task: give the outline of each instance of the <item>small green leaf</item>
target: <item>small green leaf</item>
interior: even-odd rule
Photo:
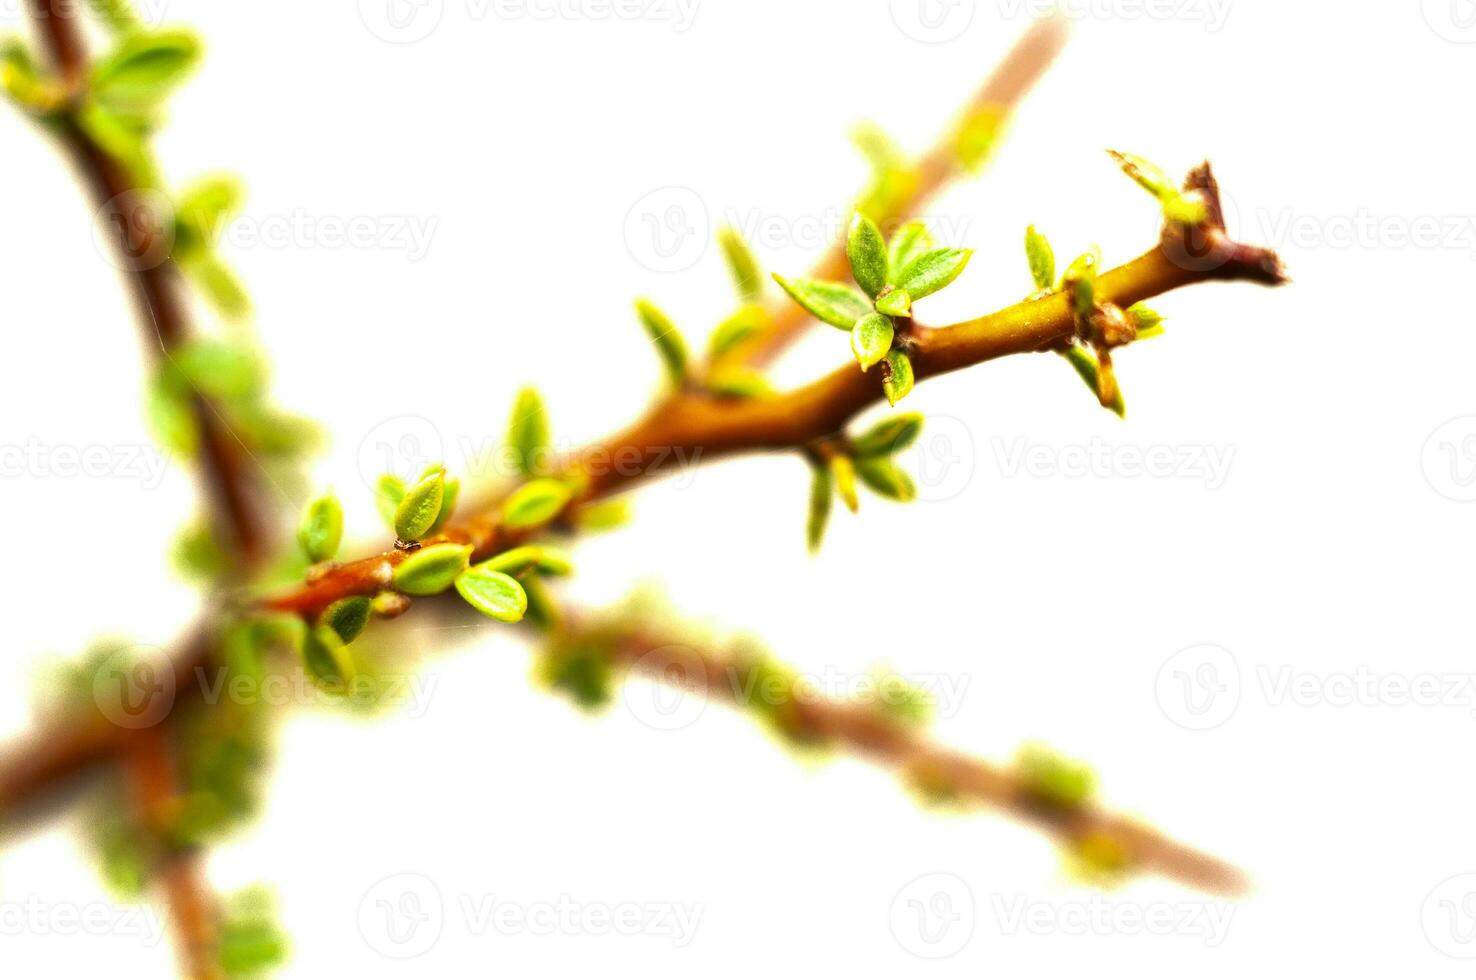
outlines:
[[[372,610],[372,599],[367,596],[351,596],[336,601],[328,606],[320,616],[319,625],[325,625],[331,628],[344,644],[349,644],[360,635],[368,623]]]
[[[531,477],[540,474],[551,442],[550,426],[542,397],[536,389],[528,386],[519,392],[514,404],[507,432],[507,443],[513,453],[518,469],[523,475]]]
[[[830,468],[837,495],[853,514],[859,510],[859,501],[857,493],[855,461],[846,455],[838,454],[830,458]]]
[[[179,30],[136,32],[124,36],[113,51],[96,63],[91,74],[91,91],[99,100],[125,103],[156,103],[165,97],[197,65],[201,55],[201,44],[193,34]]]
[[[516,577],[520,577],[530,570],[536,570],[542,574],[559,576],[569,574],[572,570],[572,563],[564,552],[552,547],[541,545],[524,545],[499,554],[477,566]]]
[[[1108,153],[1127,175],[1147,191],[1162,201],[1179,196],[1179,191],[1174,181],[1164,171],[1143,158],[1109,149]]]
[[[833,478],[829,467],[812,464],[812,476],[806,530],[806,537],[809,550],[813,553],[818,550],[823,539],[832,508],[833,494]]]
[[[146,410],[148,422],[156,438],[168,451],[184,457],[193,456],[198,444],[198,432],[189,393],[182,388],[177,374],[166,367],[156,372],[148,388]]]
[[[908,292],[913,302],[939,291],[952,283],[963,272],[973,253],[967,249],[943,248],[927,252],[914,259],[897,277],[897,287]]]
[[[767,322],[768,316],[766,309],[759,304],[746,304],[722,322],[714,331],[709,340],[708,355],[710,360],[716,360],[761,331]]]
[[[759,303],[762,299],[762,275],[759,264],[748,245],[736,229],[725,227],[718,232],[718,239],[740,298],[744,303]]]
[[[826,323],[850,331],[858,319],[872,312],[872,304],[864,295],[851,287],[838,283],[802,279],[798,280],[789,280],[776,273],[773,277],[791,298],[815,317]]]
[[[445,469],[437,466],[406,491],[395,512],[394,519],[394,531],[401,541],[414,541],[426,535],[439,517],[444,500],[445,488]]]
[[[878,297],[876,301],[876,309],[879,313],[895,317],[906,317],[911,315],[911,298],[908,292],[902,289],[891,289]]]
[[[904,471],[889,457],[878,457],[861,458],[856,460],[856,472],[862,483],[875,493],[885,498],[902,502],[912,501],[916,496],[916,488],[910,476]]]
[[[712,369],[707,375],[705,386],[712,394],[722,397],[740,399],[762,397],[771,394],[773,390],[763,373],[756,369],[740,364],[725,364]]]
[[[0,42],[0,86],[16,104],[31,111],[41,112],[50,111],[61,97],[54,87],[43,78],[42,73],[22,41],[17,38],[7,38]]]
[[[559,626],[561,619],[560,610],[545,582],[535,577],[520,582],[526,596],[527,604],[524,620],[550,633]]]
[[[394,570],[393,583],[396,589],[414,597],[438,594],[451,586],[455,579],[466,567],[472,548],[467,546],[444,543],[421,548],[407,556]]]
[[[918,413],[903,413],[888,418],[851,441],[851,452],[858,458],[894,455],[908,448],[917,438],[922,428],[924,417]]]
[[[1037,290],[1046,291],[1052,289],[1055,281],[1055,259],[1054,252],[1048,240],[1043,234],[1039,233],[1034,225],[1029,225],[1025,235],[1025,249],[1033,281]]]
[[[899,350],[891,350],[886,354],[883,371],[884,391],[890,404],[894,405],[907,395],[912,390],[914,383],[914,374],[911,362],[907,355]]]
[[[298,543],[308,560],[315,563],[332,559],[337,552],[342,539],[343,525],[343,510],[335,496],[327,495],[313,500],[306,509],[297,534]]]
[[[1138,340],[1159,336],[1164,332],[1162,325],[1163,319],[1162,315],[1140,302],[1131,306],[1126,312],[1136,327],[1136,336]]]
[[[1016,766],[1030,791],[1053,805],[1064,807],[1075,807],[1086,803],[1095,791],[1095,776],[1089,767],[1065,758],[1045,746],[1032,744],[1022,747],[1017,756]]]
[[[895,286],[897,276],[920,256],[933,249],[934,242],[931,234],[923,222],[914,221],[904,225],[895,232],[889,245],[889,283]]]
[[[521,486],[511,494],[503,504],[502,513],[502,524],[509,529],[520,529],[538,526],[553,520],[564,508],[573,497],[573,489],[567,484],[553,479],[538,479]]]
[[[1096,281],[1101,261],[1101,256],[1097,249],[1093,248],[1072,261],[1062,276],[1062,286],[1068,290],[1075,315],[1082,320],[1089,317],[1095,305]]]
[[[862,370],[865,371],[882,359],[890,351],[894,336],[894,325],[889,317],[873,312],[857,321],[851,333],[851,348]]]
[[[180,257],[180,265],[183,271],[221,315],[229,319],[240,320],[250,313],[251,306],[250,299],[244,287],[233,271],[211,252],[198,252],[191,255]]]
[[[327,689],[345,692],[356,676],[356,668],[351,654],[337,632],[330,626],[324,624],[306,632],[301,650],[305,667],[310,677]]]
[[[446,478],[444,486],[442,504],[437,517],[427,532],[428,537],[439,533],[443,530],[454,514],[455,507],[458,499],[461,484],[458,478]]]
[[[142,28],[144,22],[132,8],[129,0],[90,0],[90,5],[110,31],[117,34],[125,33]]]
[[[197,338],[169,351],[169,359],[189,385],[204,394],[221,399],[245,399],[261,393],[266,384],[266,374],[263,362],[255,353],[239,346],[205,338]]]
[[[575,521],[580,530],[589,533],[598,533],[615,529],[629,523],[631,516],[631,510],[628,499],[617,498],[598,502],[581,507],[575,512]]]
[[[1071,364],[1096,399],[1101,402],[1103,388],[1100,365],[1095,355],[1087,348],[1075,344],[1059,352]],[[1125,405],[1120,388],[1111,384],[1112,394],[1104,405],[1120,417],[1125,416]]]
[[[524,588],[517,580],[505,573],[490,567],[490,563],[483,563],[466,570],[455,578],[455,588],[466,601],[480,612],[498,621],[512,623],[521,621],[527,609],[528,601]]]
[[[888,256],[886,243],[879,229],[873,221],[865,215],[859,212],[854,215],[847,237],[847,253],[854,278],[868,296],[875,297],[888,282]]]
[[[1000,105],[987,103],[978,106],[967,115],[956,132],[954,140],[955,151],[961,166],[967,172],[976,173],[983,167],[998,144],[1007,116],[1006,112]]]
[[[244,199],[244,189],[240,181],[232,176],[218,175],[199,180],[182,192],[176,205],[176,218],[188,233],[179,238],[191,238],[197,247],[207,247],[217,240],[227,218],[239,211]]]
[[[405,495],[406,489],[403,481],[394,473],[386,473],[377,480],[375,492],[376,505],[384,521],[393,531],[396,521],[396,513]]]
[[[648,300],[640,299],[636,305],[638,316],[661,357],[671,383],[678,388],[686,382],[689,357],[684,339],[670,319],[658,308]]]

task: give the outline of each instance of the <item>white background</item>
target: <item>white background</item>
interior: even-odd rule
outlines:
[[[1114,263],[1151,244],[1156,209],[1101,153],[1119,145],[1180,172],[1208,155],[1216,163],[1240,237],[1281,249],[1293,287],[1203,286],[1159,299],[1169,334],[1118,356],[1128,420],[1103,412],[1056,357],[1016,357],[921,385],[907,405],[934,418],[920,503],[838,514],[818,559],[801,544],[807,470],[791,456],[728,463],[639,491],[632,528],[578,547],[574,599],[610,604],[639,581],[662,581],[675,607],[721,627],[751,629],[810,675],[854,679],[878,662],[963,691],[936,725],[941,740],[1001,760],[1035,737],[1096,766],[1106,801],[1249,869],[1255,890],[1233,909],[1155,878],[1107,894],[1105,927],[1044,837],[986,814],[948,818],[921,811],[890,775],[853,759],[807,767],[742,719],[714,706],[678,732],[648,725],[650,688],[592,720],[532,684],[519,634],[488,625],[427,666],[428,697],[384,722],[299,711],[285,725],[264,818],[211,855],[210,876],[224,890],[261,880],[278,887],[298,977],[751,976],[758,970],[855,976],[1246,975],[1253,971],[1468,973],[1476,878],[1440,884],[1475,869],[1471,607],[1476,406],[1470,366],[1476,203],[1466,102],[1476,65],[1476,34],[1462,2],[1077,3],[1073,43],[1021,114],[989,172],[938,199],[931,213],[979,251],[962,281],[919,311],[938,324],[1010,303],[1029,289],[1020,235],[1034,221],[1068,254],[1096,241]],[[454,470],[495,442],[517,385],[543,387],[563,446],[602,434],[642,409],[660,380],[628,304],[648,293],[699,338],[732,304],[716,249],[698,249],[665,273],[626,219],[660,188],[687,188],[688,218],[767,228],[758,250],[770,269],[802,273],[866,175],[846,133],[869,117],[916,150],[928,144],[1028,20],[1028,3],[958,5],[925,31],[912,1],[701,0],[689,25],[661,5],[628,22],[578,0],[557,9],[432,0],[407,43],[388,43],[380,2],[167,3],[166,20],[197,26],[211,46],[203,71],[179,96],[159,148],[171,179],[231,168],[249,181],[248,230],[295,220],[308,230],[291,243],[239,241],[225,249],[252,291],[280,402],[322,420],[335,435],[313,476],[345,498],[355,538],[382,547],[360,451],[415,416],[428,421]],[[0,445],[143,447],[140,345],[118,277],[93,245],[92,214],[56,152],[10,112],[0,113],[4,360]],[[26,729],[36,673],[105,632],[166,645],[198,607],[196,594],[173,578],[160,546],[193,508],[189,477],[172,464],[157,485],[124,464],[88,479],[34,463],[6,469],[0,727]],[[108,900],[65,820],[0,852],[6,975],[168,976],[173,953],[118,917],[80,937],[42,917]],[[532,911],[567,898],[581,909],[663,905],[701,913],[694,936],[500,932],[476,918],[493,901]],[[418,959],[396,959],[375,911],[411,883],[440,936]],[[382,229],[405,217],[434,228],[423,255],[392,239],[345,247],[324,229],[355,218]],[[849,358],[842,335],[825,330],[779,366],[778,380],[796,384]],[[1221,481],[1197,467],[1145,476],[1130,452],[1157,448],[1230,459]],[[1174,675],[1207,665],[1223,685],[1203,731]],[[1439,683],[1439,703],[1414,704],[1400,684]],[[1110,464],[1085,476],[1065,470],[1095,446]],[[1131,924],[1148,912],[1171,915],[1167,936]],[[937,945],[918,936],[918,907],[933,916]],[[1046,465],[1013,466],[1024,446]]]

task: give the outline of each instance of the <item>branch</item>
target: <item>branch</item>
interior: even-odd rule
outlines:
[[[882,226],[898,224],[919,213],[938,192],[963,170],[959,150],[959,136],[971,122],[985,117],[1001,128],[1028,93],[1049,68],[1065,44],[1069,29],[1067,20],[1057,15],[1035,20],[963,110],[956,125],[913,165],[915,180],[892,202],[888,213],[871,215]],[[724,358],[761,365],[772,360],[814,322],[807,312],[792,303],[779,301],[769,307],[765,329],[736,347]],[[850,272],[843,241],[834,243],[810,275],[819,280],[845,280]]]
[[[157,215],[124,169],[81,128],[72,112],[57,113],[52,130],[66,150],[101,215],[117,208],[128,220],[110,222],[114,247],[134,296],[141,328],[156,360],[163,361],[192,334],[179,287],[178,271],[171,256],[155,264],[135,257],[156,255],[165,239],[164,215]],[[209,503],[213,525],[233,547],[227,549],[246,572],[254,568],[266,557],[267,543],[242,447],[209,400],[197,392],[192,397],[192,413],[200,434],[200,478]],[[74,103],[81,96],[88,64],[77,0],[31,0],[31,16]]]

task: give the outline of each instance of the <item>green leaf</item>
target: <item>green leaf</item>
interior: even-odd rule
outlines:
[[[723,364],[709,371],[704,385],[712,394],[722,397],[741,399],[761,397],[771,394],[773,389],[761,371],[741,364]]]
[[[351,654],[337,632],[330,626],[324,624],[306,632],[301,650],[305,667],[310,677],[327,689],[339,692],[346,692],[356,676],[356,668]]]
[[[444,486],[442,504],[438,515],[428,531],[426,536],[432,536],[441,532],[453,516],[458,497],[461,484],[458,478],[446,478]]]
[[[575,521],[580,530],[589,533],[598,533],[615,529],[629,523],[631,516],[631,510],[628,499],[617,498],[598,502],[579,508],[575,514]]]
[[[1053,250],[1047,238],[1036,230],[1035,225],[1029,225],[1025,235],[1025,249],[1033,281],[1037,290],[1044,291],[1052,290],[1055,281],[1055,258]]]
[[[372,610],[372,600],[366,596],[351,596],[336,601],[328,606],[319,618],[319,625],[325,625],[332,629],[344,644],[349,644],[360,635],[369,622]]]
[[[922,429],[924,418],[920,413],[903,413],[888,418],[851,441],[851,452],[858,458],[895,455],[914,443]]]
[[[255,353],[240,346],[206,338],[197,338],[169,351],[168,358],[185,380],[195,389],[208,396],[224,399],[244,399],[260,394],[265,387],[266,375],[264,363]]]
[[[406,491],[395,512],[394,519],[394,531],[401,541],[414,541],[426,535],[439,517],[444,500],[445,488],[445,469],[437,466]]]
[[[723,227],[718,234],[718,239],[740,298],[744,303],[759,303],[762,299],[762,275],[759,264],[748,245],[737,231],[730,227]]]
[[[1179,196],[1179,190],[1174,181],[1164,171],[1143,158],[1114,150],[1107,150],[1108,153],[1128,176],[1150,193],[1162,201]]]
[[[231,319],[240,320],[250,313],[251,306],[250,299],[244,287],[233,271],[211,252],[200,252],[195,254],[181,257],[180,266],[189,278],[221,315]]]
[[[836,493],[853,514],[859,510],[859,501],[857,493],[855,461],[846,455],[838,454],[830,457],[830,468]]]
[[[184,457],[192,456],[198,447],[198,432],[189,393],[182,388],[177,374],[166,367],[155,373],[147,392],[146,414],[149,425],[155,437],[168,451]]]
[[[523,587],[527,600],[527,607],[524,620],[550,633],[559,626],[561,619],[560,610],[545,582],[535,577],[518,583]]]
[[[44,112],[53,109],[60,96],[53,86],[47,82],[22,41],[17,38],[7,38],[0,42],[0,86],[16,104],[31,111]]]
[[[913,302],[939,291],[952,283],[963,272],[973,253],[967,249],[943,248],[926,252],[912,261],[897,277],[897,287],[908,292]]]
[[[966,172],[977,173],[987,161],[998,144],[1007,116],[1006,111],[999,105],[985,103],[974,108],[963,121],[956,132],[954,140],[955,151],[961,166]]]
[[[386,473],[377,480],[375,492],[376,505],[384,521],[393,530],[396,522],[395,517],[399,506],[405,495],[406,489],[403,481],[394,473]]]
[[[1073,367],[1096,399],[1100,402],[1102,395],[1101,369],[1096,356],[1087,348],[1075,344],[1059,352]],[[1114,394],[1104,406],[1111,410],[1120,417],[1125,416],[1125,403],[1120,389],[1113,385]]]
[[[209,246],[217,240],[227,218],[239,211],[244,199],[244,188],[239,180],[232,176],[218,175],[202,179],[189,186],[180,196],[176,205],[176,218],[201,247]]]
[[[895,317],[906,317],[911,315],[911,297],[905,289],[891,289],[879,296],[876,301],[876,310],[880,313]]]
[[[875,297],[888,282],[888,256],[886,243],[879,229],[873,221],[865,215],[859,212],[854,215],[847,237],[847,254],[855,280],[869,297]]]
[[[882,359],[890,351],[894,336],[894,325],[889,317],[873,312],[857,321],[851,333],[851,348],[862,370],[865,371]]]
[[[572,570],[572,564],[567,555],[559,549],[542,545],[525,545],[504,552],[476,566],[516,577],[520,577],[529,571],[536,570],[542,574],[559,576],[569,574]]]
[[[1075,807],[1086,803],[1095,791],[1095,776],[1089,767],[1061,756],[1045,746],[1032,744],[1022,747],[1017,756],[1016,765],[1029,790],[1035,795],[1056,806]]]
[[[120,34],[142,28],[144,22],[133,10],[128,0],[90,0],[90,5],[101,20],[111,32]]]
[[[833,478],[829,467],[812,464],[812,476],[806,530],[807,546],[812,553],[818,550],[823,539],[832,508],[833,492]]]
[[[911,362],[907,355],[899,350],[891,350],[886,355],[883,371],[884,391],[890,404],[894,405],[907,395],[912,390],[914,383],[914,374]]]
[[[856,459],[856,472],[862,483],[875,493],[885,498],[902,502],[909,502],[916,498],[916,488],[910,476],[904,471],[889,457],[879,457],[860,458]]]
[[[100,100],[127,103],[158,103],[198,64],[202,52],[199,40],[191,33],[180,30],[129,33],[123,37],[113,51],[96,63],[91,74],[91,92]]]
[[[826,323],[850,331],[858,319],[872,312],[872,304],[864,295],[851,287],[837,283],[803,279],[789,280],[776,273],[773,277],[791,298],[815,317]]]
[[[661,357],[671,383],[679,388],[686,381],[689,356],[684,339],[670,319],[650,301],[641,298],[636,305],[639,318]]]
[[[1096,280],[1101,261],[1100,253],[1094,248],[1072,260],[1062,277],[1062,283],[1069,293],[1075,315],[1082,319],[1089,317],[1095,305]]]
[[[536,476],[540,473],[551,442],[550,426],[543,401],[538,391],[530,386],[519,391],[515,401],[507,432],[507,442],[514,455],[519,471],[526,476]]]
[[[1164,332],[1162,325],[1163,319],[1162,315],[1140,302],[1132,305],[1126,312],[1136,326],[1136,337],[1140,340],[1158,336]]]
[[[714,331],[709,340],[708,355],[710,360],[716,360],[761,331],[767,322],[768,316],[766,309],[759,304],[746,304],[722,322]]]
[[[337,552],[342,539],[343,525],[343,510],[335,496],[327,495],[313,500],[306,509],[297,533],[298,543],[309,561],[315,563],[332,559]]]
[[[521,486],[508,497],[502,507],[502,522],[505,527],[514,530],[542,525],[554,519],[570,501],[573,495],[573,488],[567,484],[553,479],[538,479]]]
[[[472,550],[470,546],[443,543],[424,547],[408,555],[394,570],[393,583],[396,589],[414,597],[438,594],[451,586],[456,578],[466,567]]]
[[[914,221],[904,225],[895,232],[889,245],[889,283],[895,286],[897,276],[920,256],[933,249],[934,242],[931,234],[923,222]]]
[[[514,623],[521,621],[527,609],[528,599],[523,587],[516,579],[483,563],[466,570],[455,578],[455,588],[462,597],[479,612],[501,622]]]

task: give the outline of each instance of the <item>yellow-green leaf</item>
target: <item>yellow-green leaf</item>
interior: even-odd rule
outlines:
[[[127,103],[154,103],[165,97],[199,62],[202,51],[200,41],[191,33],[179,29],[149,32],[135,32],[123,36],[114,50],[97,62],[91,74],[91,91],[99,100]]]
[[[756,303],[762,300],[762,276],[759,265],[747,243],[736,230],[730,227],[724,227],[719,231],[718,239],[740,298],[744,303]]]
[[[658,308],[647,299],[637,300],[636,309],[641,322],[660,355],[671,383],[679,388],[686,380],[689,356],[685,341],[673,322]]]
[[[471,605],[485,615],[502,622],[515,623],[522,619],[527,609],[528,599],[523,587],[516,579],[483,563],[466,570],[456,577],[455,586],[459,594]]]
[[[306,509],[297,536],[299,545],[310,562],[320,562],[332,559],[337,552],[341,541],[343,529],[343,510],[335,496],[327,495],[313,500]]]
[[[888,256],[886,243],[877,225],[865,215],[859,212],[854,215],[847,237],[847,254],[854,278],[868,296],[875,297],[888,282]]]
[[[872,312],[872,305],[866,296],[851,287],[838,283],[804,279],[790,280],[776,273],[773,277],[791,298],[803,308],[821,321],[847,331],[851,330],[858,319]]]
[[[525,484],[512,493],[503,504],[502,513],[503,525],[510,529],[528,528],[544,524],[554,519],[564,508],[572,498],[573,490],[568,484],[552,479],[538,479]]]
[[[541,472],[551,439],[549,422],[542,398],[536,389],[529,387],[521,390],[516,398],[508,428],[507,441],[520,472],[526,476],[536,476]]]
[[[362,632],[367,625],[372,611],[372,599],[367,596],[351,596],[336,601],[328,606],[320,616],[319,624],[329,626],[344,644],[352,643]]]
[[[867,370],[888,354],[894,338],[894,325],[889,317],[873,312],[857,321],[851,333],[851,345],[852,351],[863,371]]]
[[[409,595],[422,596],[438,594],[451,586],[457,576],[466,568],[472,549],[468,546],[445,543],[421,548],[408,556],[394,569],[393,582],[396,589]]]
[[[428,533],[441,513],[445,490],[445,469],[437,467],[408,489],[396,509],[394,517],[394,527],[397,537],[404,541],[417,540]]]
[[[910,358],[901,350],[891,350],[885,355],[884,373],[883,377],[885,394],[890,404],[894,405],[911,392],[914,385],[914,373]]]
[[[1047,238],[1036,230],[1035,225],[1029,225],[1025,235],[1025,249],[1032,278],[1037,290],[1051,290],[1055,281],[1055,258],[1053,250]]]

